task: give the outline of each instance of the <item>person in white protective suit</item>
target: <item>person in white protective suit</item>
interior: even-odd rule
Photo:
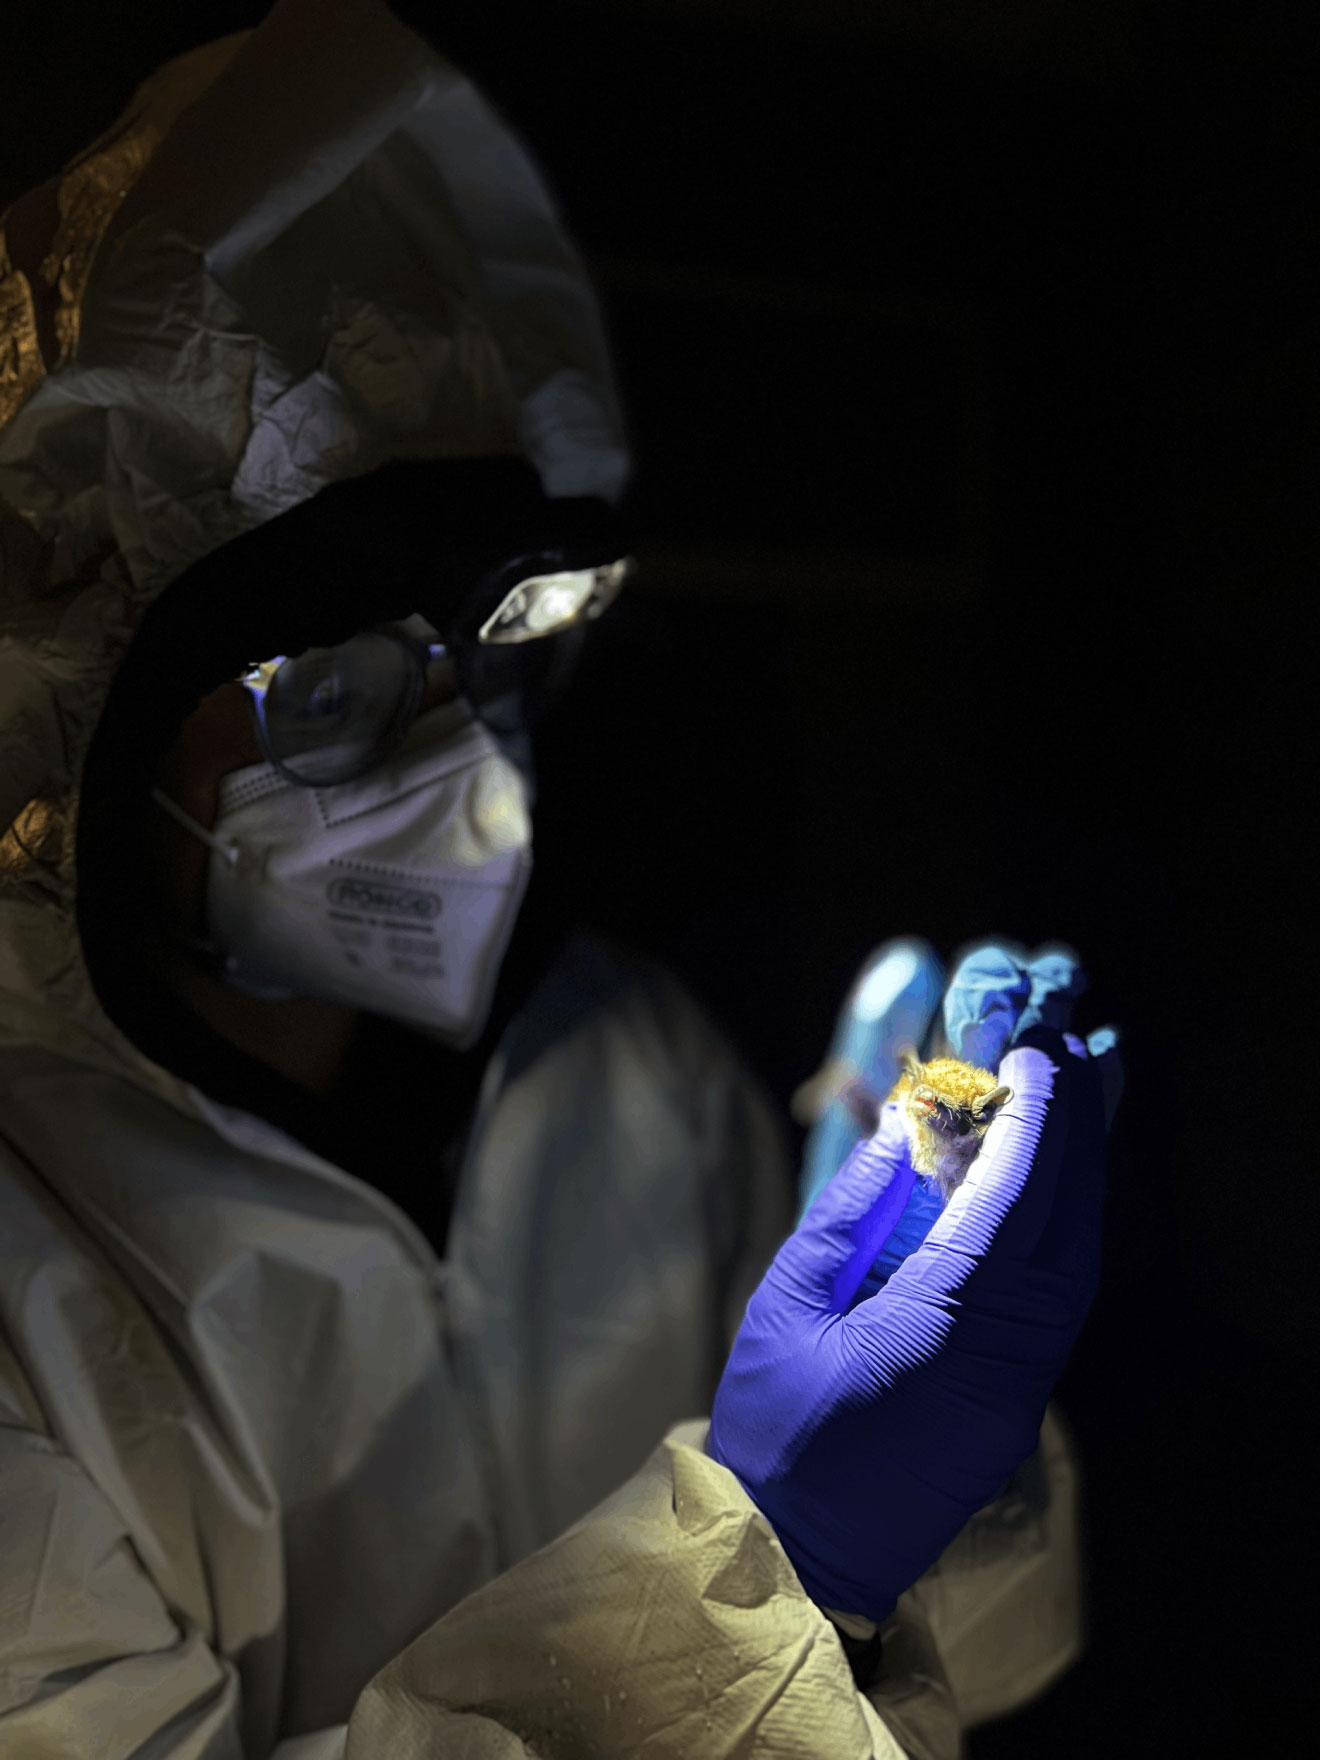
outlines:
[[[967,1726],[1021,1704],[1081,1648],[1072,1452],[1052,1407],[1028,1464],[903,1595],[859,1668],[873,1625],[817,1606],[741,1477],[706,1450],[706,1419],[746,1306],[793,1221],[786,1134],[759,1086],[675,979],[641,956],[575,928],[552,874],[531,876],[536,717],[629,571],[614,519],[629,465],[595,299],[543,186],[514,137],[429,39],[429,13],[365,0],[281,0],[263,23],[161,67],[104,136],[0,221],[0,1420],[0,1754],[166,1760],[749,1756],[952,1760]]]

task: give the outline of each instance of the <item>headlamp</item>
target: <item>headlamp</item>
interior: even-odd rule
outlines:
[[[528,576],[518,581],[477,631],[477,640],[486,646],[520,643],[546,636],[599,616],[617,595],[636,565],[630,556],[602,566]]]

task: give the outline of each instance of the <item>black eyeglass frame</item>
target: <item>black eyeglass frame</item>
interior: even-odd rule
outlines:
[[[340,771],[316,777],[301,776],[277,750],[267,717],[267,697],[282,668],[303,656],[277,656],[249,667],[235,680],[247,691],[253,715],[254,729],[264,758],[285,780],[296,786],[314,788],[335,786],[359,779],[380,765],[396,750],[417,718],[426,687],[426,673],[431,664],[450,655],[445,642],[427,642],[394,623],[373,625],[335,647],[343,647],[365,635],[379,635],[395,641],[412,662],[397,703],[364,757]]]

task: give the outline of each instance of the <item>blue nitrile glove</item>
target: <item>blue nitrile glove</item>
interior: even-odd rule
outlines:
[[[916,1180],[895,1106],[884,1107],[875,1136],[859,1144],[783,1246],[751,1300],[715,1397],[707,1452],[733,1471],[775,1529],[808,1594],[822,1607],[884,1620],[902,1592],[936,1560],[973,1513],[995,1497],[1035,1446],[1046,1404],[1089,1308],[1098,1279],[1106,1114],[1099,1063],[1064,1026],[1081,977],[1068,955],[1039,986],[1015,984],[1011,1005],[1000,1009],[1001,986],[975,980],[1024,966],[1002,950],[981,949],[959,967],[946,1017],[964,1049],[977,1026],[1018,1038],[997,1072],[1014,1094],[990,1127],[972,1169],[944,1212],[876,1294],[852,1306],[858,1287],[907,1207]]]

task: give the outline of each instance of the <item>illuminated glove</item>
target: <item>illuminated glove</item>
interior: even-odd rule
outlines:
[[[989,947],[967,957],[952,984],[944,1016],[953,1050],[994,1066],[993,1052],[1015,1038],[997,1073],[1014,1095],[991,1125],[964,1184],[874,1294],[853,1304],[865,1276],[906,1214],[916,1181],[895,1107],[883,1107],[875,1135],[859,1144],[782,1247],[750,1303],[715,1398],[707,1451],[735,1474],[775,1529],[808,1594],[823,1607],[885,1620],[902,1592],[935,1561],[974,1512],[995,1498],[1036,1444],[1045,1406],[1088,1311],[1098,1281],[1104,1168],[1105,1106],[1100,1065],[1064,1026],[1083,979],[1073,959],[1057,953],[1039,981],[1022,982],[1026,959]]]

